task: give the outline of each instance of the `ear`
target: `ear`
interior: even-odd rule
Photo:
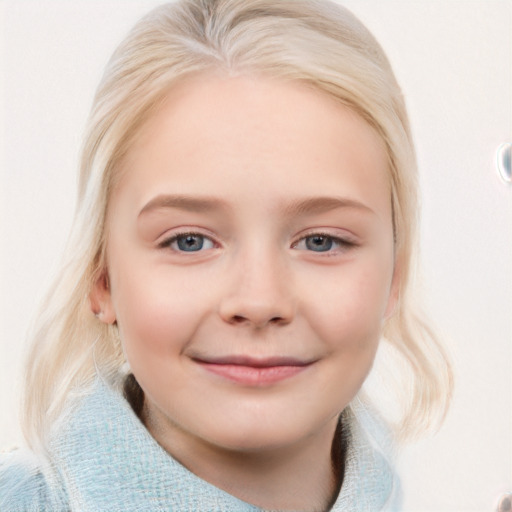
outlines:
[[[105,270],[99,274],[94,283],[89,296],[90,304],[92,312],[97,316],[99,320],[107,324],[114,324],[116,321],[116,316],[112,300],[109,279],[107,271]]]
[[[388,300],[385,312],[384,319],[387,320],[394,314],[397,309],[399,305],[401,282],[402,269],[401,258],[397,258],[395,262]]]

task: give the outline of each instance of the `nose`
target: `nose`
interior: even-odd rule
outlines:
[[[221,318],[226,322],[233,325],[245,325],[257,329],[262,329],[270,325],[286,325],[290,323],[295,315],[295,301],[292,290],[290,271],[277,254],[262,254],[262,250],[257,253],[247,256],[240,255],[239,260],[230,276],[230,285],[221,300],[219,311]]]

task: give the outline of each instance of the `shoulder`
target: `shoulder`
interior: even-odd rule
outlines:
[[[37,463],[34,456],[28,451],[22,450],[16,450],[6,453],[0,453],[0,510],[3,512],[23,512],[52,510],[53,505],[51,500],[50,489],[40,467]]]

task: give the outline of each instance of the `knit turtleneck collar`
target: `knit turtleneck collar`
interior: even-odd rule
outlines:
[[[51,493],[55,511],[63,508],[85,512],[112,511],[192,511],[245,512],[262,510],[242,501],[196,476],[165,452],[151,436],[122,396],[99,379],[90,393],[80,399],[74,407],[67,413],[54,431],[50,445],[51,467],[46,474],[50,488],[59,491]],[[348,423],[349,436],[343,484],[339,495],[331,510],[337,512],[395,510],[391,503],[394,499],[396,483],[386,458],[373,446],[353,411],[344,412],[344,421]]]

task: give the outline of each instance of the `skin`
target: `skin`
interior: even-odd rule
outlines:
[[[394,254],[391,204],[386,152],[383,143],[371,127],[351,110],[305,85],[257,77],[227,77],[207,75],[176,85],[158,112],[149,119],[121,165],[121,181],[109,199],[107,267],[91,293],[91,308],[101,310],[100,319],[107,323],[117,322],[127,359],[145,394],[143,420],[151,434],[166,450],[197,475],[240,498],[263,508],[286,510],[325,510],[335,490],[330,459],[331,445],[338,416],[358,392],[372,366],[384,319],[393,311],[398,283]],[[283,378],[255,369],[256,363],[268,364]]]

